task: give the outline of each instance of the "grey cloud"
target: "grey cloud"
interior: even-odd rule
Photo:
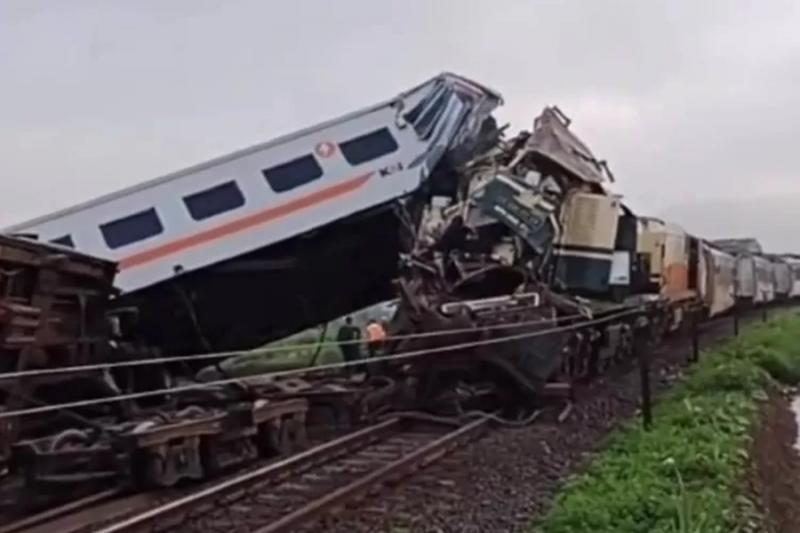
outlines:
[[[780,215],[762,209],[771,201],[752,194],[780,195],[787,205],[800,204],[800,189],[794,173],[794,140],[800,137],[800,36],[800,6],[794,2],[707,1],[485,2],[306,0],[289,3],[246,1],[24,1],[4,2],[0,8],[0,68],[5,73],[0,95],[0,171],[0,226],[27,218],[230,151],[378,101],[446,69],[462,73],[501,91],[508,102],[498,115],[517,129],[529,127],[532,118],[545,104],[559,104],[574,120],[574,126],[600,156],[608,159],[618,178],[618,188],[636,210],[650,214],[672,213],[689,202],[700,212],[721,197],[751,207],[739,209],[740,217],[762,240],[777,239],[769,219]],[[727,226],[713,217],[699,227],[722,237]],[[795,244],[784,235],[774,246]]]

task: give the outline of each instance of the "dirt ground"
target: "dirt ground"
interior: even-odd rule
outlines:
[[[768,531],[775,533],[800,533],[800,455],[793,447],[797,429],[795,416],[791,408],[790,399],[783,395],[775,393],[762,407],[759,427],[755,434],[750,456],[751,462],[748,474],[748,487],[754,499],[760,504],[761,510],[766,516]]]

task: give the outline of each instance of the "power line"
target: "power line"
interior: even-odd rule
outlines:
[[[234,356],[255,357],[266,354],[312,349],[322,346],[342,346],[358,344],[364,344],[364,340],[359,339],[348,341],[329,341],[320,343],[291,345],[261,348],[245,351],[240,350],[201,354],[194,354],[179,356],[171,356],[98,363],[93,364],[14,371],[0,374],[0,381],[48,375],[54,375],[83,372],[87,372],[117,368],[144,366],[189,361],[199,361],[215,359],[221,359]],[[582,314],[567,315],[569,316],[539,319],[514,323],[497,324],[480,327],[459,328],[391,336],[386,337],[385,342],[453,335],[462,333],[511,329],[553,321],[560,322],[566,322],[574,319],[587,318]]]
[[[517,340],[527,339],[581,328],[611,321],[622,317],[641,313],[641,308],[636,308],[593,320],[526,333],[492,339],[488,339],[396,354],[361,359],[354,361],[326,364],[315,367],[261,373],[244,377],[224,379],[164,389],[125,394],[107,398],[100,398],[8,411],[0,412],[0,420],[8,418],[104,404],[127,400],[133,400],[165,394],[173,394],[205,389],[217,386],[243,382],[248,379],[268,377],[274,378],[300,375],[328,370],[334,370],[373,362],[402,360],[432,354],[496,344]]]

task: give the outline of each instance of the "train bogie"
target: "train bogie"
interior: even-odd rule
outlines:
[[[294,448],[305,444],[305,421],[309,405],[306,399],[294,398],[285,400],[234,403],[224,408],[206,408],[190,406],[177,411],[163,410],[152,416],[105,424],[102,430],[71,428],[47,437],[20,441],[14,445],[15,468],[24,472],[29,487],[44,487],[102,480],[128,480],[144,488],[169,487],[183,480],[198,480],[217,475],[227,468],[262,456],[269,457],[290,452]]]

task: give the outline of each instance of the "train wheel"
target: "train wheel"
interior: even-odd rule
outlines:
[[[137,485],[144,489],[150,489],[167,487],[172,485],[176,481],[172,475],[168,472],[167,461],[161,454],[146,450],[138,452],[133,462],[133,475]]]
[[[307,436],[305,419],[305,415],[296,414],[291,417],[291,430],[292,436],[291,436],[293,443],[298,449],[304,449],[307,445]]]
[[[53,438],[50,444],[49,452],[54,452],[66,449],[73,449],[85,447],[90,441],[90,437],[82,431],[75,429],[69,429],[60,433]]]
[[[203,478],[203,469],[200,454],[200,442],[198,437],[187,437],[178,441],[160,445],[151,449],[139,450],[137,459],[134,464],[134,473],[138,482],[143,486],[149,488],[171,487],[184,478],[199,480]]]
[[[287,419],[282,420],[277,443],[277,450],[279,455],[287,455],[291,453],[294,447],[293,438],[293,424],[292,420],[287,418]]]
[[[204,438],[201,444],[200,457],[204,475],[206,477],[213,477],[217,476],[222,472],[223,468],[221,461],[221,450],[217,439],[213,437]]]
[[[275,419],[259,425],[257,439],[257,445],[260,455],[264,457],[272,457],[278,455],[284,455],[292,452],[291,429],[291,423],[289,419],[285,420]]]

